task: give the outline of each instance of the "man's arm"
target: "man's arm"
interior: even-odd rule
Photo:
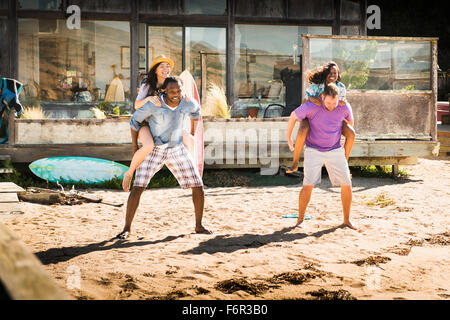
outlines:
[[[292,153],[294,151],[294,147],[292,139],[292,132],[298,119],[296,113],[295,115],[295,111],[293,111],[290,116],[289,119],[288,123],[287,134],[286,138],[288,142],[288,145]]]
[[[197,102],[186,99],[186,103],[188,103],[190,108],[189,116],[191,120],[191,129],[190,131],[191,135],[195,135],[194,134],[198,125],[198,120],[200,117],[200,106]]]

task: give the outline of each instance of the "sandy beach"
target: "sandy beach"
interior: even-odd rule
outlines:
[[[132,234],[127,241],[112,239],[123,228],[126,207],[118,208],[102,204],[88,203],[80,205],[43,205],[21,202],[25,214],[4,220],[7,226],[17,233],[42,262],[45,268],[60,286],[74,299],[315,299],[326,297],[345,299],[450,299],[450,231],[450,157],[419,159],[419,165],[401,167],[409,171],[410,177],[401,179],[353,177],[353,200],[351,220],[358,227],[358,231],[340,227],[342,218],[339,188],[332,187],[328,177],[323,176],[321,185],[314,190],[307,214],[314,216],[305,222],[303,229],[293,228],[296,219],[285,219],[283,215],[297,212],[301,183],[292,186],[256,187],[205,188],[204,226],[215,231],[213,235],[194,234],[194,217],[190,191],[178,188],[146,190],[144,194],[133,224]],[[107,200],[125,202],[129,194],[116,190],[89,191]],[[81,275],[80,288],[70,288],[69,279],[75,272]]]

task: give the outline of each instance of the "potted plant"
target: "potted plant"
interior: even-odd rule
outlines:
[[[257,118],[260,106],[257,104],[249,104],[251,105],[247,105],[247,116],[253,118]]]

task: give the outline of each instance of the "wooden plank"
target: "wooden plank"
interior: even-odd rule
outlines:
[[[400,37],[378,36],[364,36],[358,35],[360,36],[337,35],[334,35],[333,34],[332,39],[340,39],[363,40],[377,40],[390,41],[394,40],[399,41],[413,41],[417,42],[430,41],[436,41],[440,39],[436,37]],[[328,35],[315,35],[307,34],[306,36],[309,38],[316,38],[329,39],[332,38]]]
[[[20,202],[16,202],[14,203],[8,202],[10,203],[1,203],[0,208],[0,220],[1,218],[10,217],[14,217],[14,215],[19,214],[23,214],[24,212],[21,207]]]
[[[19,201],[19,200],[16,193],[0,193],[0,203],[18,203]]]
[[[17,300],[66,300],[71,298],[60,288],[55,284],[38,259],[14,233],[0,222],[0,279],[11,298]]]
[[[0,155],[0,161],[4,161],[12,159],[11,158],[11,156],[9,155]]]
[[[302,93],[301,97],[302,101],[305,99],[306,93],[306,89],[308,85],[307,76],[308,76],[310,59],[310,45],[309,38],[302,35]]]
[[[233,105],[235,99],[234,86],[235,59],[235,30],[234,9],[235,1],[231,0],[227,0],[228,15],[227,16],[228,21],[227,32],[227,44],[226,49],[227,53],[226,58],[226,78],[227,76],[226,82],[227,92],[226,92],[229,105]]]
[[[12,193],[25,192],[25,190],[19,186],[14,183],[10,182],[0,182],[0,193]]]
[[[437,73],[438,65],[437,63],[438,59],[438,55],[437,40],[433,40],[431,43],[431,70],[430,74],[431,78],[431,88],[433,93],[432,96],[432,100],[430,108],[430,118],[431,134],[435,142],[437,139],[437,104],[438,88]]]

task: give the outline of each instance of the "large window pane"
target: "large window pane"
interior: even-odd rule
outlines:
[[[139,0],[139,13],[162,14],[169,14],[173,15],[180,14],[181,12],[180,4],[180,0],[159,0],[155,1],[155,0],[150,1],[148,0]]]
[[[401,41],[355,40],[333,39],[314,39],[310,40],[310,68],[313,69],[331,60],[336,61],[340,67],[343,83],[350,89],[395,90],[399,89],[408,90],[431,90],[430,81],[431,55],[430,42]]]
[[[130,68],[129,51],[130,35],[128,22],[98,21],[81,20],[81,30],[67,30],[65,20],[25,19],[19,19],[19,80],[25,84],[23,102],[25,106],[40,106],[49,114],[55,117],[89,117],[89,108],[104,102],[123,108],[129,108],[130,82]]]
[[[18,3],[18,8],[20,9],[24,9],[51,10],[56,10],[60,9],[62,1],[63,0],[19,0]],[[2,0],[1,2],[7,2],[6,0]]]
[[[360,0],[341,0],[341,19],[346,20],[359,20],[360,18]]]
[[[255,25],[244,25],[240,24],[236,26],[235,39],[235,75],[234,92],[235,100],[232,110],[232,115],[236,117],[247,116],[246,107],[255,104],[259,106],[259,117],[264,116],[266,109],[272,104],[278,104],[284,106],[284,113],[280,113],[282,109],[278,108],[278,116],[287,114],[301,104],[301,51],[302,47],[301,40],[301,34],[331,34],[331,27]]]
[[[170,27],[148,26],[148,64],[150,64],[156,57],[160,55],[164,55],[168,57],[174,61],[174,69],[172,70],[172,74],[179,75],[182,71],[182,27]]]
[[[191,72],[199,87],[200,94],[203,98],[206,89],[209,84],[215,84],[225,90],[226,84],[226,28],[211,28],[187,27],[185,32],[186,34],[186,68]]]
[[[188,14],[199,14],[220,15],[224,15],[226,12],[226,0],[185,0],[185,12]]]

